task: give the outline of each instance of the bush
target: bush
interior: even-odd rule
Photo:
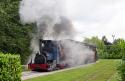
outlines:
[[[114,44],[116,45],[107,45],[105,46],[106,48],[100,52],[100,49],[98,53],[99,53],[99,57],[103,59],[121,59],[124,55],[125,51],[125,47],[122,47],[118,44]],[[124,44],[124,43],[123,42],[123,44]]]
[[[6,54],[0,53],[0,81],[21,81],[21,70],[20,57],[17,55]]]
[[[113,43],[105,44],[106,43],[102,40],[101,40],[97,37],[91,37],[93,38],[88,39],[90,38],[87,38],[83,41],[86,43],[88,43],[96,45],[97,49],[97,51],[99,58],[104,59],[121,59],[125,54],[124,55],[125,51],[125,40],[124,39],[120,39],[120,38],[115,40]]]
[[[120,76],[119,81],[125,81],[125,58],[123,58],[121,63],[118,67],[118,73]]]

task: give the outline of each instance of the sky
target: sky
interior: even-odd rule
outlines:
[[[66,0],[66,6],[65,4],[66,9],[66,13],[69,18],[71,19],[74,26],[74,27],[79,34],[77,35],[75,39],[78,40],[83,40],[83,38],[88,37],[90,38],[92,36],[98,36],[100,38],[105,35],[108,39],[110,41],[114,40],[113,39],[112,35],[115,35],[115,38],[123,38],[125,39],[124,33],[125,29],[125,0]]]

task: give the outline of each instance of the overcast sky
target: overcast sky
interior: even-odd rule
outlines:
[[[81,38],[86,37],[95,36],[99,36],[100,39],[103,35],[106,35],[110,42],[111,40],[112,42],[112,35],[113,35],[117,36],[114,38],[118,38],[120,37],[125,38],[125,7],[125,0],[66,0],[67,2],[66,8],[68,16],[72,19],[75,29],[81,33],[77,36],[77,40],[81,40]]]

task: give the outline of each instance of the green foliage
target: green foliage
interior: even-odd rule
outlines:
[[[119,81],[125,81],[125,58],[123,58],[121,63],[118,67],[118,72],[120,76]]]
[[[97,52],[99,57],[105,59],[119,59],[123,57],[124,55],[125,57],[125,40],[123,39],[118,39],[113,42],[113,44],[112,44],[111,43],[107,41],[107,43],[108,44],[108,43],[112,45],[110,45],[105,45],[104,42],[104,37],[103,40],[98,39],[98,37],[93,37],[90,39],[87,38],[83,41],[87,43],[94,44],[97,46]]]
[[[111,48],[106,51],[110,54],[112,54],[112,57],[115,58],[120,58],[120,59],[125,56],[125,40],[121,39],[117,39],[119,40],[115,41],[115,43],[109,47]]]
[[[20,57],[17,55],[6,54],[0,53],[0,81],[21,81],[21,70]]]
[[[125,40],[121,39],[118,39],[117,43],[115,44],[118,46],[120,50],[119,49],[120,53],[120,55],[121,53],[124,58],[125,56]]]
[[[93,38],[88,39],[90,38],[85,38],[84,42],[87,43],[91,44],[96,45],[97,49],[97,53],[100,55],[98,56],[102,58],[102,56],[103,56],[105,52],[104,51],[106,47],[105,48],[104,42],[97,37],[91,37]]]
[[[32,32],[32,26],[30,25],[23,25],[20,23],[19,12],[18,14],[19,5],[19,1],[21,0],[1,0],[0,3],[0,51],[6,53],[11,53],[20,54],[21,58],[21,62],[24,63],[25,63],[27,57],[29,56],[30,52],[29,48],[30,44],[30,42],[31,38],[29,34]]]
[[[105,47],[103,42],[97,37],[92,37],[91,39],[87,38],[85,38],[84,42],[96,45],[98,49],[104,49]]]
[[[118,59],[122,58],[122,54],[121,51],[120,53],[121,49],[118,45],[107,45],[105,51],[104,49],[104,54],[100,56],[102,56],[102,58],[111,59]]]

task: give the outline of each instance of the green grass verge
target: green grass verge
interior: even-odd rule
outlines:
[[[50,75],[49,75],[38,77],[32,79],[24,80],[27,81],[117,81],[115,77],[114,77],[117,72],[116,69],[116,67],[119,62],[119,60],[107,60],[103,59],[105,60],[99,60],[99,62],[95,64],[94,64],[81,68],[74,69],[62,72],[57,73]]]

